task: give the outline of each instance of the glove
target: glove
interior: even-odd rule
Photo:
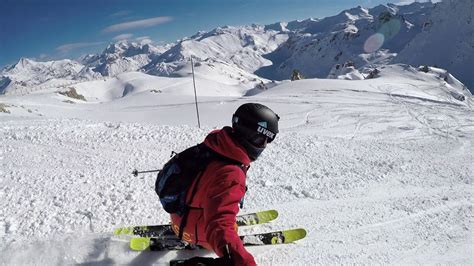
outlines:
[[[174,260],[170,262],[170,266],[233,266],[233,264],[231,260],[227,257],[214,258],[208,257],[194,257],[189,259],[183,260]]]

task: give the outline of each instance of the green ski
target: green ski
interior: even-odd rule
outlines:
[[[155,225],[135,226],[118,228],[114,230],[114,235],[130,235],[144,237],[152,237],[163,238],[174,237],[174,233],[172,229],[170,224],[165,224],[161,225]],[[278,212],[275,210],[265,210],[267,211],[262,211],[248,214],[238,215],[236,221],[238,226],[247,226],[261,224],[269,222],[276,219],[278,216]]]
[[[245,246],[268,245],[284,244],[291,243],[304,238],[307,233],[305,229],[298,228],[300,229],[294,229],[278,231],[268,233],[264,233],[240,236],[242,241]],[[130,249],[136,251],[146,251],[144,250],[153,251],[174,250],[193,249],[199,249],[199,247],[193,247],[178,239],[168,239],[148,237],[139,237],[130,239]]]

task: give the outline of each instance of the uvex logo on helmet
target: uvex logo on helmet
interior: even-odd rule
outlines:
[[[261,126],[258,126],[258,127],[257,131],[262,134],[270,138],[270,139],[274,139],[275,137],[275,133],[274,133],[267,129]]]

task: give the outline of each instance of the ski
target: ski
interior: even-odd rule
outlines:
[[[271,245],[291,243],[304,238],[307,233],[305,229],[300,228],[296,229],[284,230],[280,231],[240,236],[242,241],[245,246],[250,246]],[[190,245],[176,238],[174,239],[168,239],[148,237],[138,237],[130,239],[130,248],[134,251],[160,251],[169,250],[200,249],[199,246]]]
[[[300,228],[296,229],[292,229],[266,233],[246,235],[240,237],[242,240],[245,246],[262,245],[267,245],[284,244],[291,243],[304,238],[307,233],[305,229]]]
[[[155,225],[135,226],[118,228],[114,230],[114,235],[131,235],[143,237],[147,237],[166,238],[171,237],[171,238],[175,235],[172,229],[170,224],[164,224],[162,225]],[[236,221],[238,226],[247,226],[261,224],[269,222],[276,219],[278,216],[278,212],[275,210],[266,210],[264,211],[256,212],[242,215],[238,215]]]

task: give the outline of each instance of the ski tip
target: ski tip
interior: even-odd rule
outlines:
[[[121,228],[116,228],[114,231],[114,235],[129,235],[133,234],[133,229],[129,227],[125,227]]]
[[[302,228],[297,228],[299,229],[294,229],[283,231],[283,234],[285,238],[285,243],[289,243],[305,238],[307,234],[307,232],[306,230]]]
[[[144,237],[139,237],[135,238],[132,238],[130,241],[130,249],[136,251],[142,251],[147,250],[150,246],[150,238]]]
[[[257,212],[256,214],[260,222],[261,221],[266,222],[270,221],[275,220],[278,216],[279,215],[277,210],[267,210],[265,211]]]

